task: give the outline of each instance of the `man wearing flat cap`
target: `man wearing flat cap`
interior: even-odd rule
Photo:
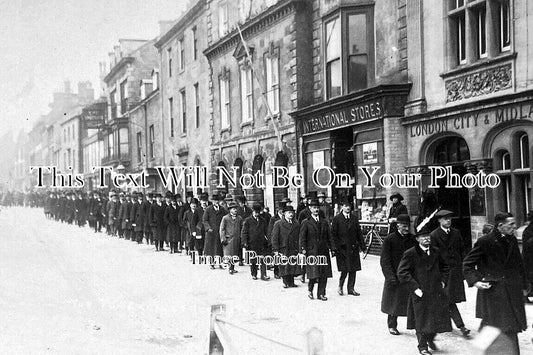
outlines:
[[[396,218],[401,214],[409,214],[406,206],[402,204],[403,199],[404,200],[403,196],[399,193],[395,193],[389,197],[392,202],[392,205],[389,211],[388,219],[389,225],[390,223],[389,233],[396,231],[397,225]]]
[[[407,306],[410,293],[408,289],[405,285],[401,285],[397,275],[398,267],[405,251],[417,245],[416,237],[409,233],[410,217],[406,214],[402,214],[397,217],[397,230],[391,233],[384,239],[381,250],[380,264],[382,272],[385,278],[381,302],[381,311],[387,315],[387,322],[390,335],[398,335],[400,334],[397,328],[397,318],[400,316],[404,317],[407,316]]]
[[[418,349],[421,355],[432,355],[428,349],[437,350],[434,340],[437,333],[451,332],[451,324],[445,287],[448,280],[449,268],[437,249],[431,246],[431,236],[429,230],[422,227],[416,235],[417,245],[409,249],[404,253],[399,265],[397,275],[401,284],[405,285],[409,292],[407,315],[407,329],[415,329],[418,342]]]
[[[212,204],[205,209],[202,219],[205,231],[205,237],[204,254],[213,257],[213,261],[216,256],[223,256],[222,246],[219,234],[219,230],[222,219],[228,212],[220,205],[220,201],[223,201],[223,196],[219,194],[214,194],[212,198]],[[211,269],[215,269],[215,265],[211,264]]]
[[[361,270],[361,264],[359,252],[365,249],[362,233],[357,219],[351,210],[351,206],[350,201],[346,200],[342,202],[342,212],[338,214],[334,217],[331,225],[332,241],[332,249],[336,257],[338,270],[341,272],[339,283],[338,293],[342,296],[344,294],[343,289],[345,279],[348,275],[348,284],[347,291],[349,295],[359,296],[359,293],[355,291],[356,272]]]
[[[325,218],[320,216],[318,199],[312,199],[309,206],[312,215],[301,223],[299,241],[301,253],[307,256],[325,257],[327,262],[326,265],[306,265],[305,270],[309,279],[308,290],[308,298],[314,299],[313,290],[314,292],[314,284],[318,284],[317,300],[327,301],[326,292],[327,278],[332,277],[330,254],[331,241],[330,236],[329,225]]]
[[[460,313],[455,303],[465,302],[466,298],[464,284],[464,278],[462,268],[462,263],[465,255],[466,255],[462,237],[459,230],[451,227],[451,219],[453,212],[444,209],[437,212],[435,215],[440,226],[431,232],[431,245],[439,250],[443,258],[449,267],[449,278],[447,282],[447,292],[449,299],[449,306],[451,319],[460,330],[464,337],[468,337],[470,330],[466,328]]]

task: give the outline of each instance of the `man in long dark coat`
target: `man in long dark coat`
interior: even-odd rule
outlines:
[[[80,192],[77,199],[75,200],[76,220],[78,226],[81,227],[85,225],[87,217],[88,209],[87,199],[85,198],[84,194]]]
[[[103,215],[104,203],[99,193],[95,191],[94,195],[94,199],[93,203],[91,207],[90,214],[91,217],[94,218],[94,227],[95,233],[101,231],[104,216]]]
[[[308,257],[312,256],[319,257],[325,257],[327,262],[326,265],[314,265],[306,264],[305,270],[309,280],[308,291],[309,289],[308,297],[314,300],[313,292],[315,283],[318,283],[317,299],[327,301],[326,292],[327,278],[332,277],[332,272],[330,254],[331,241],[330,236],[329,226],[325,218],[319,215],[319,204],[317,199],[312,199],[309,205],[311,213],[311,217],[303,221],[300,228],[299,242],[301,253]]]
[[[460,230],[451,227],[451,218],[453,212],[446,210],[441,210],[434,215],[438,220],[440,226],[431,232],[431,244],[440,251],[441,255],[449,267],[449,278],[446,285],[449,303],[450,314],[451,318],[455,324],[461,331],[464,337],[468,337],[470,330],[466,328],[460,313],[457,307],[456,303],[464,302],[466,299],[464,284],[464,278],[462,270],[462,264],[465,254],[466,256],[461,235]]]
[[[254,252],[259,256],[265,256],[268,248],[267,229],[267,225],[265,220],[260,215],[262,208],[260,204],[256,202],[252,207],[252,215],[246,218],[243,223],[241,234],[242,244],[246,250]],[[256,257],[250,257],[250,267],[252,278],[257,281],[258,261]],[[260,269],[261,280],[267,281],[269,278],[266,273],[266,266],[264,262],[261,262]]]
[[[271,239],[273,255],[279,255],[287,257],[296,257],[299,253],[299,237],[300,225],[295,217],[295,212],[293,207],[289,205],[283,205],[281,210],[284,216],[274,222]],[[288,263],[285,265],[282,264],[278,266],[279,274],[283,281],[283,288],[297,287],[294,282],[294,277],[302,274],[303,270],[299,264]],[[272,221],[275,217],[270,220]]]
[[[351,210],[351,206],[349,201],[343,201],[342,206],[342,212],[333,218],[331,227],[332,237],[332,249],[336,257],[338,270],[341,272],[338,291],[339,295],[343,295],[343,289],[345,280],[348,275],[348,285],[347,290],[349,295],[359,296],[360,294],[355,291],[356,272],[361,270],[361,265],[359,251],[365,249],[362,233],[357,219]]]
[[[396,219],[399,215],[404,214],[409,214],[406,206],[401,203],[404,199],[400,193],[396,193],[392,195],[388,198],[392,201],[392,205],[389,211],[388,220],[390,226],[389,229],[389,233],[396,231]]]
[[[124,238],[127,240],[133,240],[132,231],[131,221],[130,217],[131,215],[131,211],[133,204],[132,198],[136,198],[134,194],[126,194],[125,199],[119,211],[119,215],[121,220],[121,226]]]
[[[476,306],[476,317],[481,319],[481,327],[488,326],[496,327],[512,341],[514,348],[510,350],[512,354],[520,354],[517,334],[527,328],[523,294],[527,287],[523,264],[519,249],[517,240],[514,234],[516,230],[516,223],[514,217],[509,213],[497,213],[495,219],[494,230],[485,236],[479,238],[472,249],[463,260],[463,272],[469,287],[475,286],[478,290]]]
[[[283,209],[286,205],[287,204],[283,202],[279,202],[278,205],[279,206],[275,213],[270,219],[267,228],[267,235],[269,242],[269,246],[271,253],[274,253],[273,246],[273,238],[272,240],[274,224],[278,221],[282,219],[284,214]],[[280,265],[274,264],[273,268],[274,276],[276,279],[280,279],[281,277],[279,274],[279,269]]]
[[[117,234],[118,215],[119,211],[119,203],[117,199],[117,195],[116,193],[112,193],[110,197],[110,201],[108,203],[106,207],[107,212],[108,228],[110,232],[111,235],[116,236]]]
[[[130,219],[133,230],[132,232],[135,240],[138,244],[142,244],[142,241],[144,233],[144,220],[145,216],[144,211],[144,206],[143,195],[140,191],[136,196],[136,198],[132,205],[130,213]]]
[[[397,328],[397,320],[398,316],[407,316],[407,311],[408,301],[410,293],[405,284],[400,284],[397,274],[399,264],[405,251],[417,245],[417,241],[413,235],[409,233],[410,218],[409,215],[404,214],[397,216],[397,230],[386,237],[382,245],[380,262],[382,271],[385,278],[381,303],[381,311],[388,315],[387,322],[390,334],[395,335],[400,334]]]
[[[397,273],[399,281],[406,286],[410,293],[408,304],[407,328],[416,330],[419,352],[423,355],[429,355],[432,353],[427,349],[437,350],[434,341],[436,333],[451,332],[451,324],[445,287],[448,277],[448,267],[438,250],[431,246],[431,236],[429,230],[423,228],[416,236],[418,244],[405,252],[400,262]]]
[[[172,196],[170,206],[167,206],[165,210],[164,217],[165,224],[167,228],[166,231],[166,240],[168,241],[170,248],[170,253],[181,253],[178,247],[180,239],[181,232],[180,219],[180,214],[181,206],[178,206],[177,203],[176,196]]]
[[[241,257],[241,235],[240,235],[242,228],[243,221],[242,217],[238,215],[238,205],[234,202],[229,202],[228,207],[229,213],[223,217],[219,229],[219,233],[223,250],[224,256],[237,257]],[[233,267],[235,266],[232,261],[229,266],[229,273],[232,274],[239,272]]]
[[[155,251],[164,251],[164,243],[166,236],[164,235],[165,229],[164,215],[165,211],[166,205],[162,200],[163,198],[160,193],[153,194],[157,201],[151,204],[149,216],[150,224],[153,235],[153,239],[155,242]]]
[[[192,253],[195,249],[198,254],[202,255],[203,252],[204,230],[202,222],[202,215],[200,211],[199,202],[196,198],[193,198],[190,203],[190,208],[185,214],[184,218],[186,223],[188,227],[188,232],[189,238],[188,242],[191,257],[194,261],[194,257]]]
[[[528,286],[530,293],[533,285],[533,210],[527,214],[528,216],[529,224],[524,230],[522,234],[522,254],[524,265],[525,271],[525,275]]]
[[[74,222],[75,218],[75,212],[76,208],[75,204],[76,202],[75,198],[75,194],[71,192],[67,194],[67,199],[65,205],[65,217],[68,224],[72,224]]]
[[[150,212],[151,206],[153,203],[154,193],[148,193],[142,207],[143,211],[142,210],[143,216],[143,230],[146,241],[149,245],[153,243],[152,232],[150,217]]]
[[[212,257],[213,261],[217,257],[223,257],[223,251],[219,233],[220,224],[223,217],[228,213],[224,208],[220,206],[220,201],[224,200],[222,195],[216,194],[212,198],[212,205],[206,207],[202,217],[202,220],[205,232],[204,255]],[[215,269],[214,263],[210,265],[211,269]]]

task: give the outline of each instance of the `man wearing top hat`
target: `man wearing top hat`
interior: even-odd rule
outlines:
[[[190,200],[189,210],[186,211],[184,215],[184,222],[186,223],[188,231],[187,238],[187,243],[190,253],[192,260],[193,256],[192,252],[197,248],[196,250],[201,256],[203,249],[202,251],[203,244],[199,243],[203,240],[202,229],[203,231],[202,219],[199,210],[199,202],[195,197]],[[196,241],[198,237],[199,242]]]
[[[446,284],[449,303],[450,315],[452,320],[462,333],[464,337],[468,337],[470,330],[466,328],[460,313],[455,303],[465,302],[466,298],[464,284],[464,278],[462,268],[462,263],[465,255],[466,255],[461,234],[459,230],[451,227],[451,218],[453,212],[446,210],[440,210],[435,215],[440,226],[431,232],[431,245],[439,250],[443,258],[448,265],[449,269],[449,278]]]
[[[181,228],[179,218],[181,207],[177,205],[176,196],[172,195],[170,205],[166,206],[164,214],[164,219],[166,227],[166,239],[169,244],[171,254],[176,253],[181,253],[178,247],[181,233]]]
[[[219,229],[219,233],[223,250],[224,256],[232,256],[243,257],[240,255],[241,251],[240,247],[241,241],[241,233],[243,221],[242,217],[238,215],[238,205],[234,202],[229,202],[228,207],[229,213],[223,217]],[[233,261],[229,267],[229,273],[233,274],[237,272],[234,268]]]
[[[392,205],[389,211],[388,219],[389,225],[389,233],[395,232],[397,228],[396,223],[396,219],[399,215],[404,214],[409,214],[406,206],[402,204],[403,199],[404,200],[403,196],[399,193],[395,193],[389,197],[392,202]]]
[[[267,231],[267,225],[265,220],[260,215],[262,208],[260,203],[255,202],[252,207],[252,215],[244,219],[241,235],[242,243],[243,247],[248,251],[253,251],[259,256],[267,255],[268,244]],[[257,280],[257,273],[258,269],[257,262],[257,258],[250,257],[250,264],[252,279]],[[261,263],[260,268],[261,279],[265,281],[270,278],[266,275],[266,267],[265,263]]]
[[[84,194],[81,191],[78,195],[78,199],[75,201],[76,215],[76,220],[79,227],[83,227],[86,223],[88,210],[88,204]]]
[[[174,195],[171,191],[167,191],[164,196],[164,200],[163,204],[166,211],[166,208],[171,206],[171,201],[173,200],[174,196]],[[167,230],[168,226],[166,221],[165,219],[164,226],[164,231],[163,231],[165,238],[165,242],[167,247],[170,247],[170,242],[167,237],[168,237]]]
[[[94,200],[92,206],[91,205],[90,215],[94,220],[94,227],[95,233],[101,231],[102,224],[103,218],[103,202],[99,193],[95,191],[94,196]]]
[[[144,225],[143,226],[144,236],[148,245],[153,244],[151,223],[150,216],[150,212],[151,206],[153,203],[154,193],[152,192],[147,194],[145,201],[144,200],[142,209],[143,217],[143,221]]]
[[[222,257],[223,255],[222,245],[220,240],[219,231],[222,219],[228,212],[220,205],[220,201],[223,201],[223,196],[219,194],[214,194],[212,198],[212,205],[206,207],[202,219],[205,231],[205,239],[204,254],[212,257],[214,261],[216,256]],[[215,264],[210,264],[211,269],[215,269]]]
[[[445,286],[448,279],[449,269],[438,249],[431,245],[431,236],[430,231],[422,226],[416,236],[417,244],[405,252],[399,264],[397,273],[399,281],[409,290],[409,296],[407,314],[407,329],[416,329],[416,334],[418,341],[418,349],[421,355],[431,355],[428,347],[433,350],[437,350],[434,340],[437,333],[451,332],[451,325],[447,298]]]
[[[281,209],[283,217],[274,222],[271,239],[272,245],[272,250],[275,255],[279,255],[287,257],[296,256],[299,254],[299,243],[300,225],[296,219],[294,208],[290,205],[284,204]],[[278,266],[279,272],[279,276],[283,279],[283,288],[297,287],[294,282],[294,277],[299,275],[302,273],[302,269],[300,265],[288,263],[284,265],[282,264]]]
[[[164,241],[166,237],[164,234],[165,230],[164,225],[164,214],[166,206],[163,202],[163,196],[159,193],[155,193],[154,196],[156,200],[155,202],[151,204],[150,210],[149,217],[153,240],[155,241],[155,251],[164,251]]]
[[[330,236],[329,225],[324,217],[320,216],[318,200],[312,199],[309,206],[312,215],[301,223],[299,238],[299,246],[301,251],[306,257],[313,256],[322,256],[326,257],[327,265],[306,265],[305,269],[309,282],[308,288],[309,292],[308,297],[313,300],[314,283],[318,283],[317,299],[327,301],[326,292],[327,278],[332,277],[330,254],[331,241]]]
[[[399,264],[405,251],[417,245],[416,237],[409,233],[410,217],[406,214],[402,214],[397,217],[397,230],[391,233],[384,239],[381,251],[380,263],[382,272],[385,278],[382,295],[381,304],[381,311],[388,315],[387,321],[389,333],[393,335],[398,335],[400,334],[397,328],[397,318],[400,316],[407,316],[407,309],[410,292],[405,284],[400,284],[397,274]]]
[[[132,205],[130,213],[130,220],[132,228],[132,238],[139,244],[143,243],[142,242],[144,231],[144,226],[143,195],[140,191],[134,195],[135,197],[133,201],[132,200]]]
[[[336,258],[338,270],[341,272],[339,283],[338,293],[342,296],[345,279],[348,275],[348,283],[347,291],[349,295],[357,296],[361,295],[355,291],[356,272],[362,269],[359,254],[360,250],[365,250],[362,232],[356,217],[351,210],[351,206],[350,201],[346,200],[342,202],[342,212],[334,217],[331,225],[332,243],[332,249]]]
[[[472,249],[466,256],[463,262],[463,272],[469,287],[475,286],[478,290],[476,306],[476,317],[481,319],[481,327],[488,326],[496,327],[511,340],[511,345],[507,354],[520,354],[517,333],[527,329],[523,293],[527,288],[523,263],[515,234],[516,228],[516,221],[511,213],[500,212],[495,215],[494,228],[492,232],[478,239]]]

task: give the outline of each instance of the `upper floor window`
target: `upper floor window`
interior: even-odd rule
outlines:
[[[180,71],[184,70],[185,65],[184,42],[183,38],[182,38],[178,40],[178,66]]]
[[[253,121],[253,91],[252,70],[249,65],[243,65],[240,72],[241,74],[240,81],[241,79],[241,91],[242,113],[242,121],[245,122]]]
[[[168,76],[171,77],[172,77],[172,48],[168,48],[167,51],[167,55],[168,65],[167,63],[168,69]]]
[[[326,20],[324,28],[326,98],[330,98],[367,88],[374,81],[373,28],[373,7],[364,7],[362,8],[351,8],[341,10]]]
[[[137,162],[140,163],[141,163],[142,159],[142,133],[138,131],[136,136],[137,138]]]
[[[279,97],[280,93],[279,80],[279,55],[275,51],[271,51],[271,53],[267,53],[265,60],[266,82],[267,98],[267,102],[269,106],[270,110],[273,115],[278,114],[280,110],[279,105]]]
[[[195,25],[192,29],[192,42],[193,56],[193,60],[197,60],[198,54],[198,45],[197,32],[197,28]]]
[[[123,114],[127,111],[127,80],[125,80],[120,83],[120,88],[119,86],[120,92],[120,96],[121,104],[120,113]]]
[[[195,127],[198,128],[199,128],[200,124],[200,108],[199,91],[199,87],[197,82],[195,85],[194,83],[194,95],[195,103],[194,101],[195,113]]]
[[[174,124],[173,105],[173,99],[172,97],[168,99],[169,107],[168,111],[169,113],[170,132],[170,137],[174,137]]]
[[[502,53],[511,49],[511,43],[510,34],[511,30],[510,11],[510,0],[448,0],[448,21],[449,39],[448,44],[452,59],[450,65],[452,67],[472,63],[480,59],[494,57]]]
[[[218,9],[218,23],[219,37],[222,37],[227,33],[228,29],[228,4],[226,3],[220,3]]]
[[[155,135],[154,125],[153,124],[149,126],[149,141],[150,147],[149,145],[150,151],[149,150],[150,155],[150,158],[154,158],[155,157],[154,153]]]
[[[111,118],[113,119],[117,117],[117,105],[116,94],[116,90],[112,90],[110,94],[110,98],[111,114]]]
[[[229,74],[225,73],[219,77],[220,102],[220,109],[221,129],[225,129],[230,127],[230,93],[229,78]]]
[[[186,133],[187,131],[187,124],[186,105],[186,92],[184,88],[180,91],[181,111],[181,117],[182,133]]]

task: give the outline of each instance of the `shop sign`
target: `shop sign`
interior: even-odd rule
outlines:
[[[445,132],[455,132],[485,126],[493,126],[501,123],[515,120],[526,119],[533,120],[533,101],[527,101],[521,103],[480,110],[458,115],[420,122],[410,125],[409,130],[410,137],[420,137]]]
[[[382,118],[384,114],[384,109],[381,100],[357,105],[351,105],[345,108],[333,111],[323,113],[307,118],[302,118],[301,121],[303,135],[323,131],[354,124],[373,119]]]

